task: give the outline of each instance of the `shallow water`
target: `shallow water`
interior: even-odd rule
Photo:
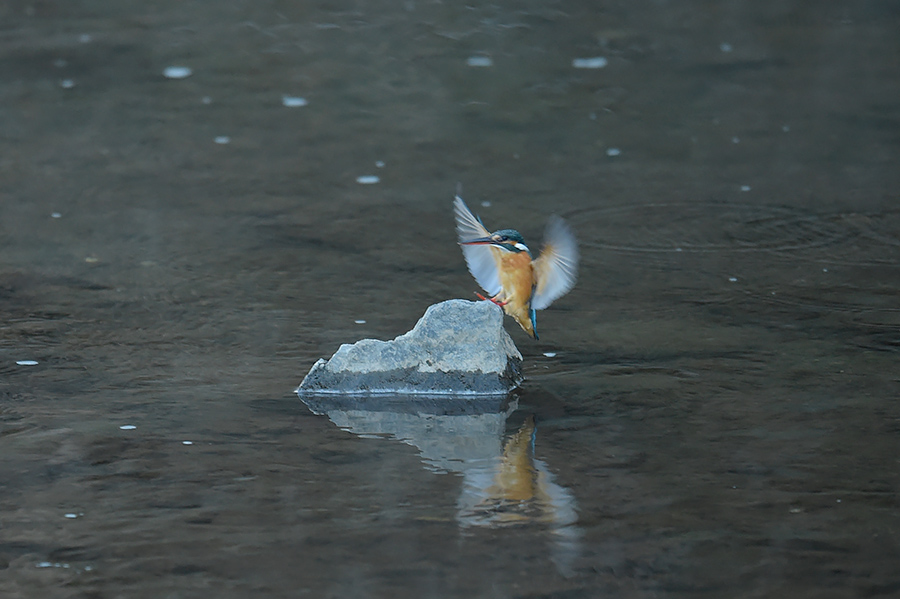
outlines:
[[[899,12],[894,2],[503,2],[473,7],[433,2],[104,3],[7,3],[0,8],[0,595],[4,597],[630,597],[889,596],[899,593],[900,306],[900,168]],[[429,304],[475,291],[455,242],[451,202],[456,185],[490,227],[517,227],[534,246],[553,211],[569,218],[582,243],[582,266],[577,288],[537,318],[542,341],[532,342],[507,318],[508,329],[525,357],[526,384],[508,404],[443,410],[433,405],[305,406],[292,391],[315,360],[360,337],[391,338],[410,329]],[[574,68],[574,59],[607,58],[601,69]],[[171,65],[191,68],[187,79],[163,77]]]

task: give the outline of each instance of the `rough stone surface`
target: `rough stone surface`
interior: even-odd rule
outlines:
[[[300,394],[321,394],[340,393],[363,394],[495,395],[508,393],[522,381],[520,368],[522,357],[503,327],[503,311],[494,304],[484,301],[449,300],[429,307],[423,316],[411,331],[390,341],[364,339],[354,344],[345,344],[328,360],[321,359],[314,365],[297,390]]]

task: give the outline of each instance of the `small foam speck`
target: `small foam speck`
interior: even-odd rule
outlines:
[[[308,101],[303,97],[284,95],[282,98],[282,104],[286,107],[302,107],[308,105]]]
[[[466,59],[466,64],[471,67],[489,67],[493,66],[493,61],[490,57],[484,56],[473,56]]]
[[[604,57],[591,57],[589,58],[579,58],[573,59],[572,64],[573,68],[588,69],[598,69],[606,67],[609,61]]]
[[[188,77],[192,75],[192,69],[188,67],[182,66],[170,66],[163,69],[163,74],[166,78],[173,79],[183,79]]]

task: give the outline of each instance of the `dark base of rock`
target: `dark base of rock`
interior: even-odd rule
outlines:
[[[462,372],[421,372],[413,368],[364,373],[344,372],[332,373],[325,368],[326,360],[319,360],[296,391],[308,394],[414,394],[437,395],[506,395],[523,381],[520,368],[521,361],[510,360],[504,373]]]

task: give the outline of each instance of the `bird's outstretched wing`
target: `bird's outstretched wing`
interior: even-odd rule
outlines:
[[[460,245],[469,270],[478,283],[486,292],[492,296],[500,292],[502,288],[499,276],[498,250],[489,245]],[[474,216],[460,197],[456,196],[454,202],[458,238],[460,242],[489,236],[490,232],[484,227],[478,218]]]
[[[555,300],[570,290],[575,285],[579,257],[577,243],[574,234],[564,220],[553,215],[547,225],[544,242],[544,246],[540,255],[533,263],[536,285],[531,307],[536,310],[545,309]]]

